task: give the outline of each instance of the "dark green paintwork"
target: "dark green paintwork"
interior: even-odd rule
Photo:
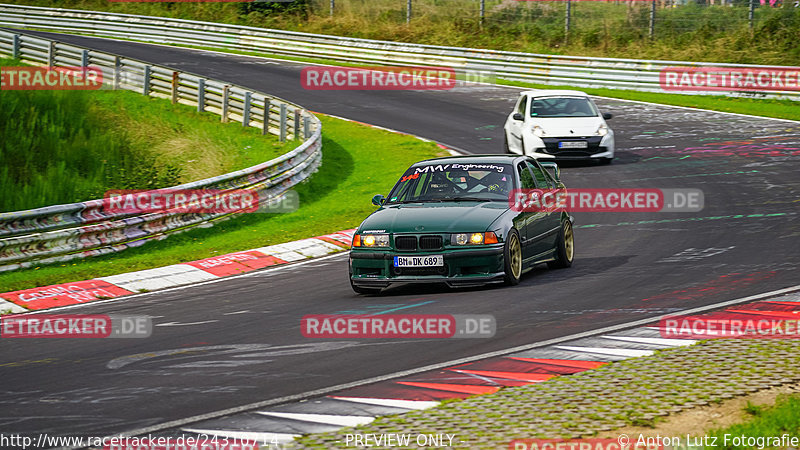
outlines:
[[[518,212],[509,208],[508,202],[448,201],[450,202],[389,203],[381,206],[357,227],[356,234],[390,234],[390,248],[373,248],[355,247],[351,249],[350,258],[351,281],[356,290],[376,289],[400,282],[443,282],[453,285],[475,285],[503,281],[505,242],[511,230],[516,230],[523,245],[523,269],[528,270],[535,264],[554,260],[558,232],[564,220],[571,220],[567,213]],[[398,275],[393,267],[393,256],[406,256],[443,255],[447,265],[445,273],[428,274]],[[511,155],[495,155],[477,156],[473,155],[422,161],[411,167],[434,164],[470,163],[483,164],[512,164],[514,168],[519,163],[533,158]],[[429,251],[399,251],[394,248],[394,239],[399,236],[423,236],[421,235],[442,236],[444,246],[440,249]],[[455,233],[470,233],[494,231],[500,241],[496,244],[469,245],[461,246],[451,244],[450,236]],[[516,169],[512,173],[515,188],[520,187]],[[558,180],[557,185],[564,186]]]

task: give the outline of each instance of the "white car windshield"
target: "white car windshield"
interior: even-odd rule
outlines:
[[[583,97],[545,97],[543,98],[534,98],[531,107],[531,117],[544,118],[583,117],[592,117],[600,115],[590,99]]]

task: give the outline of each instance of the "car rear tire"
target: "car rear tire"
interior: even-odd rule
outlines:
[[[571,267],[574,257],[574,237],[572,225],[569,220],[565,220],[562,225],[560,230],[556,247],[556,259],[547,263],[549,268],[554,269]]]
[[[504,249],[504,272],[505,270],[504,280],[505,284],[513,286],[519,284],[522,271],[522,256],[521,245],[518,233],[516,230],[512,229],[508,235]]]

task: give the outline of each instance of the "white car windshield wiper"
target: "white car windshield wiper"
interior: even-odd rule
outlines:
[[[495,201],[496,199],[483,198],[475,197],[469,197],[463,196],[465,197],[461,197],[445,198],[440,200],[443,201],[473,201],[482,202]]]

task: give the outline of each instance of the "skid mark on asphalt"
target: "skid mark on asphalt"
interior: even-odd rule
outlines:
[[[705,173],[701,173],[689,174],[670,176],[654,177],[633,179],[621,180],[620,182],[624,183],[628,182],[656,180],[673,179],[689,178],[700,177],[723,176],[730,175],[742,175],[754,173],[759,173],[759,170],[750,170],[748,171],[733,171],[727,172]]]
[[[373,305],[368,305],[361,309],[340,310],[333,313],[335,315],[353,315],[357,314],[370,315],[380,315],[392,312],[416,307],[434,303],[437,301],[431,300],[412,304],[404,305],[405,304]],[[374,311],[374,309],[380,309],[379,311]],[[381,309],[382,308],[388,308],[386,309]]]
[[[691,248],[686,249],[671,256],[663,258],[656,262],[660,263],[683,262],[700,260],[721,254],[733,249],[736,246],[728,246],[730,247],[716,248],[712,247],[703,249]]]
[[[631,226],[649,224],[671,223],[680,222],[705,221],[711,221],[731,219],[739,220],[740,219],[756,219],[778,217],[793,216],[797,213],[770,213],[768,214],[743,214],[716,216],[679,218],[655,220],[645,220],[633,222],[619,222],[615,224],[593,224],[577,225],[573,228],[591,228],[615,226]]]

